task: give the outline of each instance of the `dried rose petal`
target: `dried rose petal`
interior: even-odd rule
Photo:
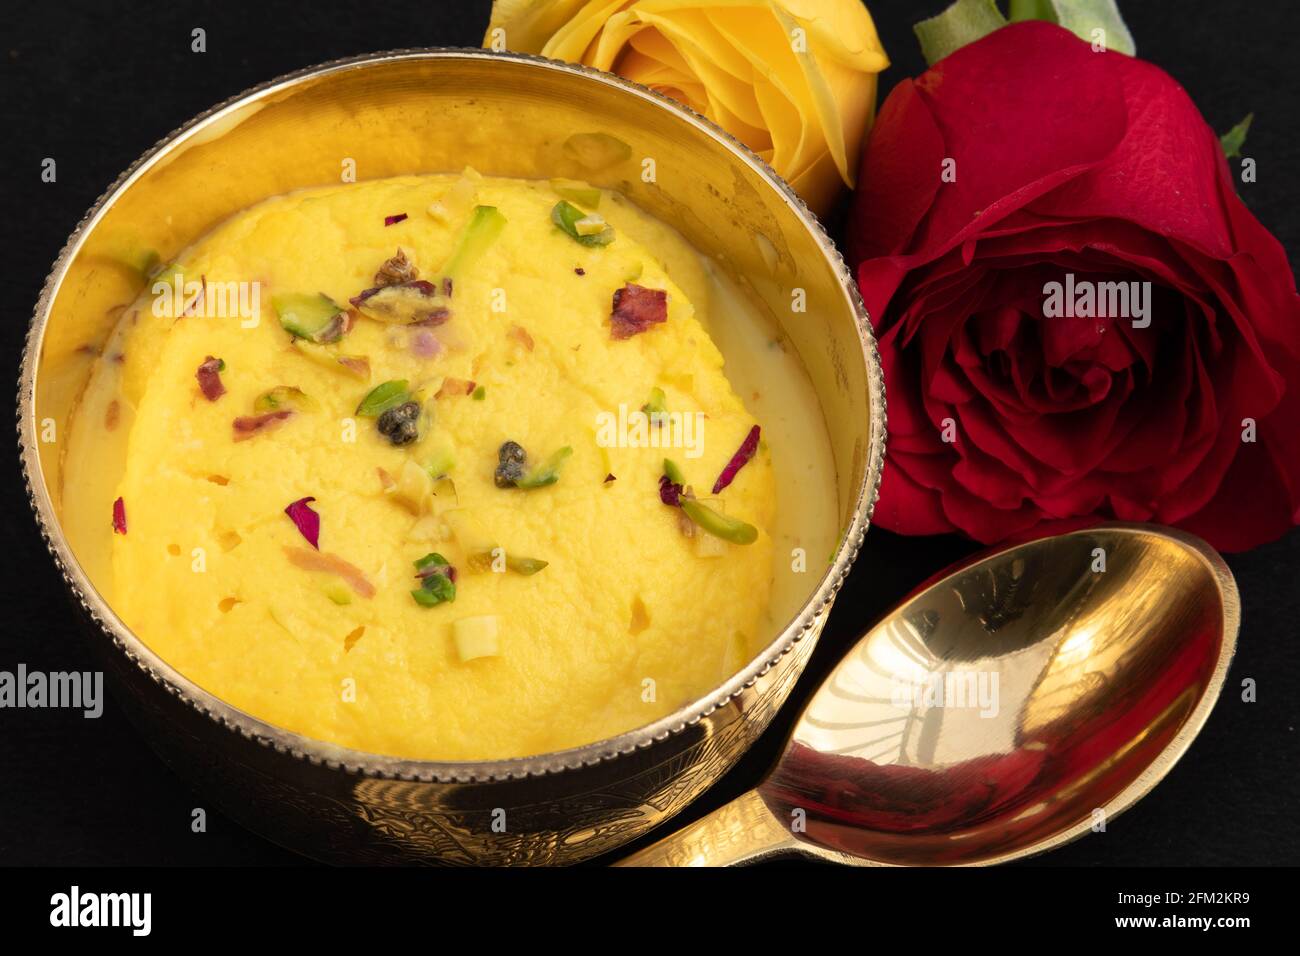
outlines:
[[[653,325],[663,323],[667,318],[667,294],[665,290],[648,288],[631,283],[614,292],[611,319],[611,336],[617,340],[624,340],[647,330]]]
[[[605,478],[603,483],[608,483],[616,481],[616,476],[611,473],[608,473]]]
[[[662,502],[666,505],[673,507],[680,507],[680,500],[683,490],[682,485],[671,481],[666,475],[661,475],[659,481],[659,494]]]
[[[289,409],[284,409],[253,416],[242,416],[235,419],[233,423],[233,440],[237,442],[247,440],[262,430],[273,427],[291,416],[294,412]]]
[[[309,550],[298,547],[285,546],[283,550],[291,563],[302,569],[310,571],[321,571],[334,574],[342,578],[362,598],[372,598],[377,591],[360,569],[334,554]]]
[[[731,484],[739,470],[753,458],[758,448],[760,433],[760,426],[754,425],[734,455],[720,474],[713,487],[712,493],[717,494]]]
[[[214,402],[226,393],[226,389],[220,378],[220,373],[225,367],[224,360],[208,355],[198,368],[196,372],[196,377],[203,395],[209,402]]]
[[[385,217],[384,224],[387,227],[401,222],[407,219],[408,215],[404,212],[399,214],[391,215]]]
[[[125,535],[127,532],[127,521],[123,497],[119,497],[113,502],[112,517],[112,524],[114,532]]]
[[[309,507],[310,503],[315,501],[315,497],[304,497],[288,505],[284,510],[302,535],[315,549],[319,549],[320,515]]]

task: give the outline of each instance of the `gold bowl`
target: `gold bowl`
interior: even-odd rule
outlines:
[[[646,89],[602,72],[533,57],[474,50],[409,50],[333,62],[272,81],[208,111],[161,141],[119,178],[79,224],[49,274],[29,332],[20,377],[20,451],[34,511],[120,701],[162,758],[244,825],[293,850],[334,862],[570,863],[613,849],[669,818],[720,777],[762,732],[797,680],[866,531],[882,467],[885,422],[882,376],[867,317],[851,275],[812,213],[760,159],[706,120]],[[91,582],[61,527],[64,478],[61,438],[113,317],[143,288],[142,260],[173,255],[225,218],[267,197],[303,187],[424,172],[458,170],[468,164],[487,174],[533,178],[570,176],[619,190],[642,208],[670,224],[741,283],[796,350],[817,392],[833,451],[841,540],[801,608],[744,669],[706,695],[651,725],[574,749],[518,759],[477,762],[421,761],[359,752],[289,732],[230,706],[179,674],[126,628]],[[806,311],[791,312],[794,290],[802,289]]]

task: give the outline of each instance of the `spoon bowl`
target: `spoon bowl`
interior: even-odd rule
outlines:
[[[1236,585],[1218,553],[1196,537],[1157,526],[1109,524],[987,551],[930,580],[866,633],[829,675],[805,707],[777,764],[759,787],[677,833],[623,861],[624,865],[721,865],[792,852],[853,864],[956,865],[997,863],[1039,853],[1100,828],[1151,790],[1181,757],[1203,725],[1222,687],[1235,645],[1240,615]]]

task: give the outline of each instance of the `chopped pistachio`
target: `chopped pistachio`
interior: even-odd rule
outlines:
[[[697,500],[682,496],[680,504],[683,511],[692,522],[706,532],[736,544],[747,545],[757,540],[757,529],[752,525],[740,520],[722,514]]]
[[[592,221],[592,217],[587,216],[578,208],[567,201],[561,200],[552,209],[551,218],[554,224],[573,239],[584,246],[606,246],[614,240],[614,230],[601,219],[599,228]],[[578,227],[580,221],[584,223],[583,229],[591,229],[595,231],[584,233]]]
[[[293,341],[293,348],[318,365],[344,373],[352,377],[367,380],[369,376],[369,361],[365,356],[347,355],[340,355],[325,346],[313,343],[309,340],[296,337]]]
[[[558,481],[560,470],[563,464],[573,453],[573,448],[565,446],[554,453],[544,462],[539,466],[529,471],[515,481],[515,487],[525,490],[539,488],[553,484]]]
[[[411,592],[415,601],[422,606],[431,607],[444,603],[454,602],[456,597],[455,570],[441,554],[435,552],[427,554],[413,563],[422,582],[421,587]]]
[[[485,573],[489,571],[508,571],[525,576],[530,576],[546,568],[550,562],[540,559],[514,556],[499,546],[470,554],[467,561],[468,568],[475,573]]]
[[[343,308],[323,293],[309,294],[287,293],[272,296],[272,304],[284,329],[297,338],[302,338],[318,343],[336,340],[341,334]]]
[[[454,602],[456,588],[454,582],[444,575],[431,575],[420,588],[410,591],[416,603],[426,607],[433,607],[441,604]]]
[[[423,572],[427,570],[440,568],[451,567],[446,558],[439,553],[431,552],[413,562],[414,566],[418,572]]]
[[[360,416],[377,418],[389,409],[410,400],[409,386],[407,380],[390,380],[374,387],[357,406],[355,414]]]
[[[661,388],[655,387],[651,390],[649,400],[642,406],[641,411],[650,419],[653,424],[661,424],[667,413],[666,396]]]
[[[686,479],[679,465],[670,459],[664,459],[663,466],[663,473],[672,483],[684,486],[686,485]]]
[[[575,230],[579,236],[588,237],[600,235],[609,227],[603,217],[596,213],[589,213],[573,223]]]
[[[481,385],[478,385],[471,394],[472,400],[479,401],[485,400],[486,394],[485,386]]]
[[[325,589],[325,594],[334,604],[342,606],[352,604],[352,599],[351,592],[345,587],[340,584],[330,584]]]
[[[427,460],[424,466],[427,472],[435,479],[442,478],[452,471],[455,465],[455,458],[453,452],[449,449],[443,448],[436,451],[434,455]]]
[[[517,557],[508,554],[506,560],[507,570],[526,576],[531,576],[548,566],[549,562],[539,559],[524,557]]]
[[[460,236],[456,248],[442,269],[441,278],[455,280],[476,263],[499,237],[508,221],[496,207],[480,205],[475,208],[473,215]]]
[[[292,386],[278,386],[259,395],[254,401],[253,408],[256,413],[272,412],[284,409],[292,409],[306,411],[313,411],[319,408],[318,403],[299,388]]]

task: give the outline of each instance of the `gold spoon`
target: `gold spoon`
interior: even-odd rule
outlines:
[[[1039,853],[1099,829],[1153,788],[1192,744],[1221,690],[1236,642],[1240,616],[1237,586],[1221,557],[1207,543],[1171,528],[1110,524],[984,552],[926,584],[864,635],[810,699],[774,769],[758,787],[617,865],[731,865],[791,853],[855,865],[949,865],[998,863]]]

